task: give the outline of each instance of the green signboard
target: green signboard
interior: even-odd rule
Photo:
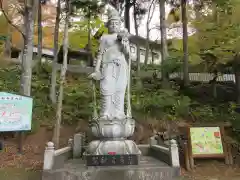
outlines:
[[[190,129],[190,136],[191,140],[192,152],[193,156],[196,155],[218,155],[224,154],[222,140],[221,135],[221,131],[219,127],[193,127],[191,128]]]

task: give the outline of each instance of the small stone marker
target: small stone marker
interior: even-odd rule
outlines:
[[[138,165],[139,156],[137,155],[86,155],[86,165],[89,166],[116,166],[133,165]]]

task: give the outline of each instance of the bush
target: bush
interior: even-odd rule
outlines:
[[[62,122],[66,124],[73,124],[82,119],[87,119],[91,116],[92,110],[90,107],[92,99],[91,95],[91,91],[89,81],[85,78],[76,75],[67,78],[67,86],[64,87],[64,96],[62,118]],[[51,126],[55,123],[55,119],[56,115],[55,106],[51,102],[49,98],[50,80],[51,71],[48,66],[43,66],[43,71],[39,73],[33,72],[32,79],[32,96],[34,99],[32,125],[32,132],[36,132],[39,126],[44,124]],[[20,69],[16,66],[11,66],[6,68],[0,68],[0,91],[3,91],[16,94],[19,94],[20,82]]]
[[[170,114],[177,117],[183,117],[188,115],[189,111],[189,107],[191,103],[191,100],[186,96],[179,95],[177,91],[173,90],[168,90],[160,89],[160,90],[152,92],[150,91],[146,91],[141,93],[140,98],[139,97],[140,102],[137,102],[137,95],[135,94],[132,95],[132,102],[133,109],[137,112],[141,112],[151,116],[159,117],[163,118],[166,114]]]
[[[194,119],[194,121],[206,121],[204,122],[208,121],[212,121],[216,120],[216,112],[214,112],[212,107],[208,105],[199,105],[201,106],[191,109],[191,113]]]

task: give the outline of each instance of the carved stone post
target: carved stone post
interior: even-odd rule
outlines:
[[[46,147],[45,150],[44,155],[44,159],[43,170],[51,170],[53,166],[54,160],[55,151],[54,148],[54,143],[52,142],[48,142]]]
[[[153,135],[155,136],[150,137],[150,146],[153,146],[158,144],[156,137],[157,139],[157,135]]]
[[[179,156],[179,152],[178,148],[177,141],[172,139],[171,141],[170,139],[170,144],[169,149],[170,147],[169,151],[170,149],[170,155],[173,168],[174,167],[180,167]]]
[[[70,138],[68,141],[68,147],[74,148],[73,147],[73,139]]]
[[[74,135],[73,146],[73,157],[75,158],[79,158],[81,156],[83,148],[83,138],[84,138],[83,134],[79,133]]]

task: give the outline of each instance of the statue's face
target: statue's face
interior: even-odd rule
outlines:
[[[110,20],[108,23],[108,29],[109,33],[118,33],[120,30],[120,21],[118,20]]]

